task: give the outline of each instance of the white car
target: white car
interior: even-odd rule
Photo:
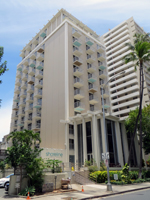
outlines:
[[[10,177],[11,176],[15,174],[11,174],[5,177],[6,178],[1,178],[0,181],[0,187],[5,187],[6,184],[9,183]]]

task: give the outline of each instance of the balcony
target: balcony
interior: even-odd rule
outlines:
[[[30,59],[35,60],[37,55],[37,52],[34,52],[30,57]]]
[[[22,74],[22,71],[17,71],[16,77],[19,78],[21,78]]]
[[[29,64],[30,59],[29,58],[27,59],[23,62],[23,65],[28,66]]]
[[[92,105],[94,105],[98,103],[99,102],[97,97],[93,96],[95,95],[90,95],[89,98],[89,103]]]
[[[86,46],[86,53],[90,55],[94,53],[95,51],[95,49],[91,46]]]
[[[72,29],[72,36],[76,37],[74,38],[79,38],[81,36],[81,32],[73,28]]]
[[[15,85],[20,86],[21,84],[21,79],[19,79],[17,78],[15,82]]]
[[[44,54],[42,53],[37,53],[37,58],[35,58],[39,61],[43,61],[44,59]]]
[[[29,105],[27,105],[25,109],[26,112],[33,112],[33,104]]]
[[[43,71],[39,70],[36,70],[35,77],[39,79],[43,78]]]
[[[34,84],[35,80],[35,77],[31,76],[29,76],[28,80],[28,84]]]
[[[73,45],[77,46],[75,47],[80,47],[82,45],[82,41],[80,40],[81,39],[73,38]]]
[[[91,64],[94,62],[95,62],[95,57],[92,55],[87,55],[87,62]]]
[[[26,50],[30,52],[32,49],[32,45],[27,45]]]
[[[39,53],[43,53],[45,48],[45,44],[42,45],[42,46],[38,48],[37,52]]]
[[[19,106],[15,103],[14,105],[13,103],[13,108],[11,109],[15,110],[18,110],[19,108]]]
[[[15,91],[14,92],[18,94],[21,92],[21,88],[22,87],[19,86],[15,87]]]
[[[47,36],[45,31],[43,31],[40,35],[43,39]]]
[[[82,100],[80,99],[84,98],[84,94],[82,90],[78,89],[75,89],[74,92],[74,99],[78,100]]]
[[[32,42],[35,46],[36,45],[39,43],[39,36],[38,38],[34,38]]]
[[[26,90],[21,90],[20,97],[25,98],[27,94]]]
[[[74,105],[74,111],[79,112],[81,112],[85,110],[85,106],[83,104],[83,102],[82,104],[79,100],[78,102],[75,102]]]
[[[97,45],[97,52],[102,53],[105,51],[105,48],[101,46]]]
[[[108,92],[107,91],[103,91],[103,98],[105,99],[109,97],[110,96]],[[101,94],[102,96],[102,92],[101,90]]]
[[[31,94],[27,94],[26,102],[32,103],[34,99],[34,98],[33,94],[31,97]]]
[[[94,43],[94,41],[89,38],[86,37],[86,43],[88,46],[92,46]]]
[[[33,115],[33,119],[41,119],[41,112],[34,112]]]
[[[28,74],[23,74],[22,79],[23,81],[27,81],[28,77]]]
[[[87,71],[90,73],[92,73],[96,71],[96,67],[94,65],[90,64],[88,64],[87,67]]]
[[[25,122],[30,123],[32,123],[32,116],[26,116],[25,118]]]
[[[22,81],[21,88],[22,89],[27,89],[27,85],[28,86],[26,82],[24,81]]]
[[[104,84],[105,85],[107,81],[103,79],[101,79],[100,82],[100,86],[101,88],[104,87]],[[108,85],[105,86],[106,87],[108,87]]]
[[[14,119],[18,119],[18,112],[17,114],[16,112],[12,114],[12,118]]]
[[[41,112],[34,112],[33,114],[33,118],[36,119],[41,119]]]
[[[34,97],[39,98],[43,97],[42,96],[42,90],[36,88],[34,95]]]
[[[103,71],[103,70],[107,68],[103,65],[101,63],[99,66],[99,69]]]
[[[44,87],[43,86],[43,80],[36,80],[35,83],[35,87],[40,88]]]
[[[83,70],[79,68],[73,68],[73,75],[79,77],[83,74]]]
[[[24,107],[25,107],[26,103],[26,100],[21,99],[19,103],[19,106]]]
[[[22,73],[23,71],[23,73],[27,73],[29,69],[29,66],[27,66],[23,65]]]
[[[30,67],[29,72],[28,74],[32,76],[35,75],[35,68],[31,68]]]
[[[16,130],[18,125],[17,123],[18,122],[12,122],[11,125],[11,127],[15,128]]]
[[[22,109],[18,111],[18,115],[20,116],[24,116],[25,115],[25,111],[26,110]]]
[[[24,58],[25,57],[25,53],[21,51],[20,56],[20,57]]]
[[[74,77],[74,87],[79,88],[83,86],[83,81],[80,79],[76,77],[75,79]]]
[[[24,120],[19,120],[18,125],[18,126],[23,127],[24,125]]]
[[[37,69],[40,70],[42,70],[44,67],[44,62],[40,62],[38,65]]]
[[[95,75],[93,74],[88,74],[88,82],[92,83],[96,82],[97,79]]]
[[[34,101],[33,107],[36,108],[41,108],[42,106],[42,101],[36,101],[35,103]]]
[[[23,67],[22,66],[24,65],[19,66],[17,67],[17,71],[20,71],[21,72]]]
[[[20,99],[21,98],[17,96],[19,95],[15,95],[14,98],[14,102],[17,102],[18,103]]]
[[[37,131],[39,131],[41,126],[41,124],[39,123],[37,124],[33,124],[32,129],[32,130]]]
[[[82,59],[78,57],[73,57],[73,64],[78,66],[82,65]]]
[[[31,62],[29,66],[32,68],[35,68],[36,64],[36,61],[34,60],[32,61]]]
[[[104,103],[104,109],[107,109],[111,106],[110,105]]]
[[[34,86],[32,85],[28,85],[27,92],[28,93],[34,93]]]
[[[104,61],[105,59],[105,55],[101,53],[100,55],[98,52],[97,57],[97,59],[100,61]]]
[[[97,87],[93,84],[90,84],[88,88],[89,88],[89,93],[94,93],[98,91]]]
[[[74,46],[73,49],[73,53],[76,57],[77,55],[77,57],[82,55],[82,50],[79,48]]]
[[[101,71],[100,69],[99,74],[99,78],[103,79],[107,78],[107,75],[105,71]]]

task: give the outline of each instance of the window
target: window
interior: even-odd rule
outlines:
[[[74,126],[69,124],[69,134],[74,134]]]
[[[90,103],[90,111],[94,111],[94,105],[91,105]]]
[[[73,139],[69,139],[69,148],[70,150],[74,150],[74,140]]]

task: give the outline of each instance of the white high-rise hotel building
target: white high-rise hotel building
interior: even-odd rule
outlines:
[[[131,39],[130,34],[124,34],[129,32],[126,22],[120,26],[107,33],[101,38],[102,42],[96,33],[80,21],[63,9],[62,8],[27,45],[22,49],[20,56],[24,59],[17,65],[17,70],[14,97],[11,125],[10,131],[28,129],[36,132],[40,132],[42,142],[40,147],[45,148],[41,154],[43,158],[61,159],[65,162],[71,162],[78,166],[83,165],[85,160],[94,158],[99,166],[101,158],[101,153],[106,151],[102,110],[101,87],[107,82],[110,77],[124,69],[126,70],[125,76],[119,78],[106,87],[104,91],[107,143],[110,154],[110,167],[123,166],[127,160],[128,156],[128,145],[131,139],[126,134],[124,125],[122,119],[127,116],[130,109],[135,108],[139,102],[138,73],[134,71],[131,63],[126,66],[122,64],[121,57],[128,50],[123,45],[122,41]],[[133,148],[132,165],[135,166],[139,163],[138,154],[138,141],[135,137],[135,143]],[[149,100],[148,96],[144,95],[144,102]],[[112,33],[111,37],[108,35]],[[103,45],[104,40],[105,46]]]

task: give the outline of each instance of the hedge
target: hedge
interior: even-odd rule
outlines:
[[[107,182],[107,171],[96,171],[92,173],[90,173],[90,179],[98,183],[105,183],[106,180]],[[110,179],[111,180],[113,181],[114,179],[114,174],[118,174],[118,181],[122,182],[121,176],[121,174],[122,176],[121,171],[109,171]],[[130,172],[130,176],[131,180],[137,180],[138,178],[138,171],[130,171],[129,174]],[[150,177],[150,171],[144,171],[143,169],[142,176],[145,179],[149,179]]]

